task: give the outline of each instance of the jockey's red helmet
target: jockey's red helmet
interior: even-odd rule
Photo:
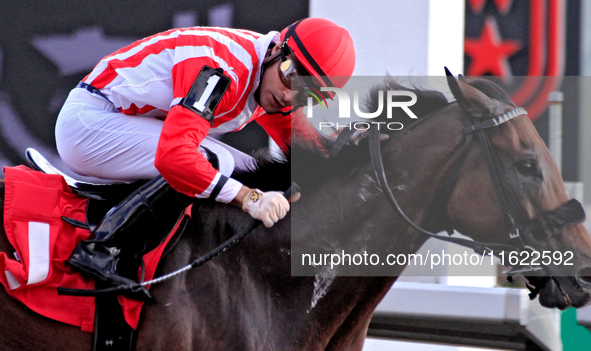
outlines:
[[[318,18],[307,18],[296,22],[281,31],[282,46],[287,46],[296,59],[317,82],[320,86],[341,88],[346,84],[353,72],[355,65],[355,51],[352,38],[347,30],[329,20]]]

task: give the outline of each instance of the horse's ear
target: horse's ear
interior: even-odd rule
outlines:
[[[479,90],[467,84],[465,79],[462,75],[458,81],[445,66],[448,85],[458,104],[467,112],[472,116],[478,118],[482,117],[495,116],[499,115],[503,113],[503,105],[496,100],[490,98]]]

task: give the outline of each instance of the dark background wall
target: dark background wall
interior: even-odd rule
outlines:
[[[280,30],[291,23],[308,15],[308,0],[273,1],[269,0],[168,0],[113,0],[91,1],[68,0],[52,1],[22,1],[0,0],[0,165],[23,163],[24,148],[31,146],[41,149],[52,161],[58,157],[55,153],[54,126],[57,115],[68,93],[94,66],[101,58],[136,40],[171,28],[199,25],[223,26],[248,29],[264,33],[273,30]]]
[[[69,91],[84,77],[101,58],[138,39],[175,27],[199,25],[226,26],[249,29],[264,33],[273,30],[280,30],[289,24],[308,15],[309,0],[172,0],[168,1],[144,0],[105,0],[98,2],[63,0],[58,1],[0,0],[0,166],[23,163],[24,148],[32,146],[42,150],[53,162],[60,163],[55,153],[54,126],[58,112]],[[528,73],[530,7],[534,4],[545,6],[558,1],[537,1],[517,0],[507,2],[466,0],[466,39],[478,39],[487,18],[495,18],[501,40],[519,40],[522,44],[522,50],[507,58],[516,79]],[[578,137],[579,119],[577,82],[571,79],[563,79],[564,84],[559,88],[565,91],[564,129],[563,172],[566,180],[578,180]],[[565,1],[564,75],[579,75],[580,29],[581,0]],[[226,141],[249,151],[258,148],[265,139],[262,131],[254,124],[245,131],[253,136],[249,138],[228,136]],[[548,117],[545,111],[535,117],[535,124],[543,138],[547,140]],[[470,70],[472,56],[465,55],[466,73]],[[511,4],[505,12],[498,4]],[[508,91],[519,88],[506,85]],[[483,4],[481,9],[475,9],[475,4]],[[547,15],[551,8],[545,8]]]

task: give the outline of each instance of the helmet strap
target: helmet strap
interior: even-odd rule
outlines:
[[[271,53],[273,48],[277,45],[273,43],[268,49],[267,52],[267,54],[263,61],[263,67],[269,63],[273,62],[275,60],[279,57],[280,53],[281,50],[276,51],[275,53]]]

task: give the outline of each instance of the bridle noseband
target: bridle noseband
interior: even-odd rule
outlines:
[[[451,173],[451,177],[448,181],[443,193],[446,205],[450,196],[461,168],[468,155],[469,147],[476,134],[484,155],[492,182],[494,190],[503,214],[503,219],[509,231],[508,235],[510,244],[487,243],[448,236],[439,235],[428,231],[420,227],[406,216],[398,204],[389,186],[385,175],[380,148],[380,133],[379,128],[370,128],[369,135],[371,160],[380,187],[390,205],[404,220],[410,226],[425,235],[442,241],[455,243],[472,249],[480,255],[491,254],[498,256],[502,251],[511,252],[536,251],[531,247],[525,244],[517,224],[518,222],[525,229],[532,221],[527,218],[517,200],[511,188],[485,130],[507,122],[518,116],[527,115],[527,111],[523,108],[516,108],[503,114],[478,123],[475,117],[471,117],[471,124],[465,127],[464,131],[466,135],[459,159]],[[547,275],[546,268],[539,266],[515,266],[507,273],[511,275],[515,274],[534,273],[538,275]],[[545,212],[540,217],[548,213],[562,213],[572,207],[583,207],[576,200],[572,200],[556,209]],[[571,219],[569,225],[575,224],[584,220],[584,210],[582,216],[578,215]],[[453,230],[447,230],[450,234]]]

